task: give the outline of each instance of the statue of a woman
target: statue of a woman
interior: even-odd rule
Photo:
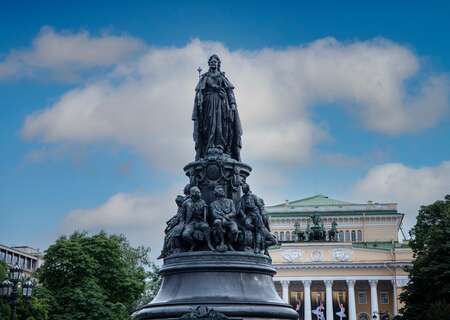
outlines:
[[[242,132],[241,124],[236,105],[236,101],[233,91],[234,87],[221,71],[220,68],[221,61],[217,55],[213,55],[208,59],[209,71],[202,75],[196,88],[196,93],[192,118],[194,122],[194,137],[196,153],[196,161],[204,157],[208,152],[223,153],[227,154],[237,161],[240,161],[241,138]]]

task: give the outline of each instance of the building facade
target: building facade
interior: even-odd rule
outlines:
[[[369,203],[358,204],[332,199],[322,195],[312,197],[268,207],[267,212],[272,230],[279,240],[279,245],[271,248],[270,253],[277,273],[274,279],[277,290],[284,301],[299,309],[300,319],[310,320],[321,319],[317,316],[322,310],[325,320],[340,319],[359,320],[380,319],[397,315],[400,307],[398,299],[399,294],[408,281],[408,275],[404,268],[412,263],[412,252],[406,243],[399,243],[398,237],[403,217],[398,211],[395,203]],[[312,215],[318,215],[325,230],[331,230],[333,221],[337,223],[337,238],[330,240],[328,235],[321,241],[306,241],[301,238],[301,233],[310,229]]]
[[[9,267],[13,267],[17,264],[21,267],[26,275],[29,276],[38,268],[42,265],[43,261],[43,253],[33,248],[26,246],[9,247],[4,245],[0,245],[0,260],[6,263]]]

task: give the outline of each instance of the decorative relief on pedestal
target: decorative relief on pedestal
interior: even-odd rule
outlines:
[[[222,313],[218,312],[213,309],[206,306],[198,306],[194,309],[190,312],[191,313],[186,314],[179,318],[179,320],[203,319],[204,320],[229,320],[233,319],[234,320],[239,320],[236,318],[230,318],[225,315]]]
[[[323,261],[323,256],[322,251],[316,249],[311,252],[311,261],[314,262],[319,262]]]
[[[300,250],[284,250],[282,254],[283,260],[288,263],[293,263],[297,262],[302,258],[303,254],[304,253]]]
[[[337,261],[341,262],[345,262],[351,260],[352,252],[352,251],[347,249],[341,248],[335,248],[337,249],[333,249],[332,254],[333,258]]]

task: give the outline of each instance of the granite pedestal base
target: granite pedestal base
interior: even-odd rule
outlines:
[[[172,255],[165,259],[161,272],[163,278],[160,291],[152,302],[134,313],[134,319],[138,320],[161,319],[177,319],[191,312],[199,306],[207,307],[232,319],[287,319],[296,320],[299,316],[290,306],[282,301],[276,291],[272,280],[275,270],[271,265],[270,258],[264,255],[242,252],[227,252],[223,253],[209,252],[191,252]]]

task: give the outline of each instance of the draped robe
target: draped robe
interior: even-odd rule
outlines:
[[[214,73],[208,72],[202,75],[195,90],[196,92],[192,117],[194,124],[194,130],[193,137],[195,142],[196,156],[196,161],[204,157],[210,149],[219,149],[230,156],[235,160],[240,161],[240,154],[242,130],[240,119],[237,109],[232,109],[231,104],[236,105],[235,97],[233,91],[234,87],[222,72]]]

